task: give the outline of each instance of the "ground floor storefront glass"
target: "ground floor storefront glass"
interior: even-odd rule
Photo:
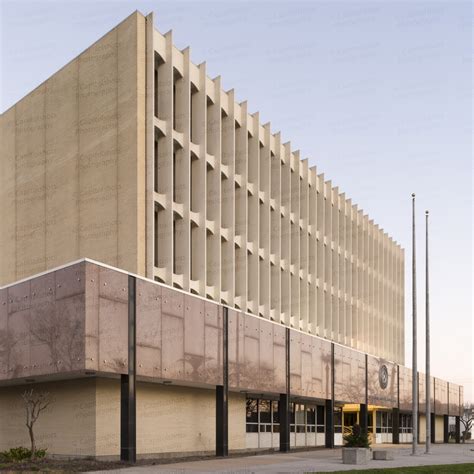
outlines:
[[[280,430],[278,406],[279,402],[274,400],[251,398],[247,398],[246,403],[246,448],[279,448],[280,444],[279,434]],[[294,447],[317,446],[324,446],[325,442],[325,423],[324,406],[315,404],[303,403],[292,403],[290,405],[290,445]]]
[[[400,443],[405,443],[412,442],[412,430],[413,432],[412,423],[412,414],[399,414],[399,437]]]

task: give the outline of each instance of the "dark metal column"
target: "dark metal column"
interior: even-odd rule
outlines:
[[[461,435],[460,420],[460,416],[455,416],[455,441],[458,445],[460,442]]]
[[[333,400],[326,400],[325,403],[325,448],[334,448],[334,409]]]
[[[365,392],[364,400],[365,400],[364,404],[360,404],[360,418],[359,423],[363,431],[366,435],[368,432],[368,357],[365,353],[365,381],[364,394]]]
[[[393,408],[392,415],[392,444],[399,444],[400,440],[400,409],[399,411],[400,403],[400,378],[399,365],[397,365],[397,407]]]
[[[400,440],[399,433],[399,425],[400,413],[399,408],[393,408],[392,413],[392,443],[395,444],[399,444]]]
[[[360,404],[359,422],[361,429],[363,433],[367,433],[368,429],[368,415],[367,404]]]
[[[223,311],[223,385],[216,386],[216,456],[228,456],[228,308],[224,306]]]
[[[449,441],[449,415],[444,415],[443,418],[443,441],[444,443],[448,443]]]
[[[331,399],[325,401],[325,448],[334,448],[334,413],[335,391],[335,370],[334,349],[334,345],[332,342],[331,347]]]
[[[430,437],[431,442],[433,445],[436,441],[436,424],[435,414],[433,413],[431,413],[430,424],[431,424]]]
[[[128,374],[121,374],[121,407],[120,430],[120,442],[121,446],[120,453],[120,460],[132,463],[136,463],[136,277],[128,275],[128,290],[129,294],[128,299]]]
[[[286,361],[285,365],[286,375],[285,373],[286,381],[286,393],[280,394],[279,407],[280,433],[280,452],[290,452],[290,409],[289,411],[290,403],[290,333],[290,329],[286,327],[285,351]]]

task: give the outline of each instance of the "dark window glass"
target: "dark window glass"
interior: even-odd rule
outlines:
[[[277,401],[273,401],[272,404],[273,419],[273,423],[279,423],[279,402]]]
[[[379,410],[377,413],[376,411],[376,427],[379,428],[382,426],[382,414]],[[377,432],[379,432],[378,430]]]
[[[260,423],[271,423],[271,402],[268,400],[259,400]]]
[[[294,403],[290,403],[289,406],[289,411],[290,411],[289,415],[290,420],[290,424],[294,424],[295,422],[294,407]]]
[[[317,409],[317,424],[320,425],[324,425],[325,421],[325,419],[324,406],[319,406],[318,404]]]
[[[296,425],[297,431],[297,433],[305,433],[305,426],[303,425]]]
[[[280,431],[280,425],[278,424],[273,424],[273,432],[275,433],[279,433]]]
[[[371,429],[373,425],[373,413],[369,413],[368,416],[368,425]]]
[[[315,407],[307,406],[306,409],[306,421],[308,425],[315,425],[316,423],[316,411]]]
[[[304,425],[305,423],[305,406],[302,404],[295,404],[295,424],[300,425]]]
[[[317,432],[320,433],[324,433],[325,431],[325,427],[320,425],[318,425],[317,428]]]
[[[258,431],[258,424],[246,424],[246,432],[251,433],[257,433]]]
[[[295,432],[295,425],[290,425],[290,432]]]
[[[246,404],[246,419],[247,423],[252,422],[257,423],[258,421],[258,400],[256,399],[247,399]]]

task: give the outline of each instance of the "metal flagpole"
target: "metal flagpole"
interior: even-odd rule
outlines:
[[[428,222],[429,212],[425,211],[426,219],[426,291],[425,302],[426,324],[426,448],[425,452],[428,454],[430,452],[431,434],[431,423],[430,382],[430,330],[429,307],[429,275],[428,256],[429,258],[428,249]]]
[[[412,195],[412,321],[413,325],[412,344],[412,455],[416,454],[418,423],[418,384],[417,361],[417,319],[416,296],[416,253],[415,230],[415,192]]]

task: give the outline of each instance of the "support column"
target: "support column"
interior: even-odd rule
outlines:
[[[120,429],[120,460],[132,463],[136,463],[136,278],[129,275],[128,282],[128,374],[121,374],[121,406]]]
[[[280,433],[280,452],[290,452],[290,428],[289,405],[289,397],[285,394],[280,394],[279,407]]]
[[[359,423],[363,433],[367,434],[368,428],[368,413],[367,404],[360,404],[360,417]]]
[[[334,342],[331,345],[331,399],[325,401],[325,448],[334,448],[334,419],[335,385],[335,375],[334,352]]]
[[[364,389],[365,395],[364,400],[365,398],[365,403],[360,405],[360,425],[364,433],[368,435],[368,356],[369,355],[365,354],[365,385]]]
[[[430,424],[430,436],[431,442],[433,445],[436,441],[436,420],[435,413],[431,413]]]
[[[460,442],[461,433],[460,430],[460,416],[455,416],[455,440],[456,444],[459,444]]]
[[[444,443],[448,443],[449,441],[449,415],[444,415],[443,418],[443,441]]]
[[[286,327],[286,334],[285,349],[286,361],[285,365],[286,371],[286,393],[280,394],[279,409],[280,431],[280,452],[290,452],[290,414],[289,410],[290,402],[290,329]]]
[[[401,366],[397,365],[397,407],[393,408],[392,415],[392,444],[400,444],[400,412],[399,408],[400,404],[400,367]]]
[[[399,433],[399,417],[400,413],[399,408],[393,408],[392,413],[392,443],[395,444],[399,444],[400,440]]]
[[[326,400],[325,403],[325,448],[334,448],[334,409],[333,400]]]
[[[224,306],[223,311],[223,385],[216,386],[216,456],[228,456],[228,308]]]

